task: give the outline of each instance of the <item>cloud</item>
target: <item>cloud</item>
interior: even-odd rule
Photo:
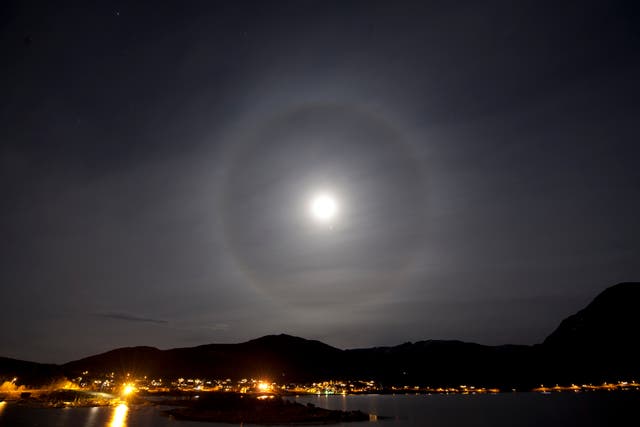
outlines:
[[[206,329],[214,331],[225,331],[229,329],[229,325],[225,323],[215,323],[204,328]]]
[[[143,322],[159,324],[168,324],[169,322],[165,320],[157,319],[150,318],[121,312],[105,312],[103,313],[96,313],[97,316],[107,318],[137,322]]]

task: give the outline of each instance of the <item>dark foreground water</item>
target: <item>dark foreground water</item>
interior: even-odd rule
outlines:
[[[391,418],[374,422],[343,424],[354,427],[363,426],[423,426],[434,427],[457,426],[500,427],[532,426],[553,427],[576,426],[617,426],[640,425],[640,393],[604,393],[566,393],[545,395],[530,393],[523,393],[488,395],[415,395],[305,396],[294,399],[302,403],[310,403],[331,409],[352,410],[358,409],[373,414]],[[230,424],[204,423],[173,420],[162,416],[156,407],[80,408],[54,409],[33,408],[0,402],[0,426],[15,427],[33,426],[52,427],[170,427],[225,426]]]

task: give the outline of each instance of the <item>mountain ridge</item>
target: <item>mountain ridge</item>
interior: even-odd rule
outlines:
[[[583,309],[561,321],[558,327],[540,344],[491,346],[456,340],[424,340],[391,346],[349,349],[339,349],[322,342],[286,334],[268,335],[236,344],[211,344],[162,350],[147,346],[123,347],[58,365],[9,362],[0,358],[0,378],[26,371],[31,374],[38,373],[38,365],[46,366],[41,372],[55,371],[71,377],[88,370],[94,372],[131,372],[135,374],[168,377],[192,376],[214,378],[230,378],[263,377],[285,382],[310,381],[330,378],[373,379],[385,383],[426,383],[444,385],[471,383],[489,386],[522,387],[546,382],[613,381],[628,376],[640,376],[640,369],[635,362],[640,358],[634,338],[640,326],[640,321],[632,309],[640,305],[640,283],[624,282],[607,288]]]

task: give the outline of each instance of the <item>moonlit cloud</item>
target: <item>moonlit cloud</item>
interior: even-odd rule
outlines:
[[[128,313],[114,312],[108,312],[106,313],[97,313],[96,315],[101,317],[113,319],[129,321],[134,322],[144,322],[160,324],[168,324],[169,322],[165,320],[155,319],[141,316],[133,315]]]

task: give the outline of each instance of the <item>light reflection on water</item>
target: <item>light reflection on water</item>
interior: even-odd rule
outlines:
[[[346,410],[359,410],[380,416],[378,423],[343,423],[336,426],[351,427],[422,427],[426,425],[430,427],[541,427],[564,427],[578,425],[582,427],[600,427],[610,425],[629,425],[628,420],[637,419],[637,408],[640,401],[640,393],[566,393],[547,395],[528,393],[504,393],[496,395],[465,396],[461,395],[398,395],[302,396],[290,399],[304,404],[311,403],[317,406]],[[227,427],[231,424],[211,423],[201,423],[173,419],[162,415],[164,407],[150,406],[128,406],[123,404],[115,407],[75,408],[40,408],[12,403],[0,404],[0,427]]]
[[[112,417],[110,422],[109,427],[126,427],[126,422],[128,410],[127,404],[121,403],[113,409]]]
[[[86,422],[84,427],[93,427],[97,424],[95,424],[96,420],[96,417],[99,411],[99,407],[92,407],[89,411]]]

